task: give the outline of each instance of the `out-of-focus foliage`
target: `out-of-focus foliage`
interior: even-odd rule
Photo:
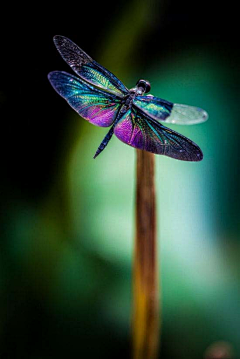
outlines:
[[[81,20],[74,13],[74,9],[66,4],[60,13],[43,11],[41,23],[29,19],[29,31],[37,30],[35,40],[29,41],[27,33],[20,32],[18,38],[7,37],[3,53],[8,56],[9,73],[4,74],[0,92],[1,116],[4,127],[3,168],[2,181],[0,275],[1,286],[0,305],[0,352],[2,358],[56,358],[63,357],[112,358],[118,353],[123,357],[128,357],[131,313],[131,274],[134,231],[135,151],[114,138],[96,160],[92,159],[96,149],[106,133],[106,129],[92,126],[80,118],[54,93],[46,79],[47,72],[56,69],[70,71],[55,50],[51,37],[57,33],[70,37],[95,59],[115,73],[129,87],[133,87],[139,77],[148,79],[152,85],[151,93],[170,101],[202,107],[209,112],[209,120],[204,124],[193,126],[171,126],[197,143],[204,152],[204,160],[200,163],[187,163],[158,156],[156,179],[158,202],[159,255],[161,266],[163,321],[162,358],[202,358],[209,346],[218,341],[228,342],[236,356],[240,356],[239,314],[240,310],[240,264],[239,189],[240,165],[238,149],[240,124],[237,55],[234,42],[230,42],[221,27],[221,20],[211,17],[212,12],[205,14],[205,28],[199,29],[206,6],[202,6],[197,15],[193,5],[180,8],[177,3],[163,2],[122,1],[118,8],[112,9],[100,4],[79,9]],[[19,19],[12,18],[12,24],[18,29]],[[46,21],[46,31],[43,36],[41,28]],[[67,13],[73,17],[64,20]]]

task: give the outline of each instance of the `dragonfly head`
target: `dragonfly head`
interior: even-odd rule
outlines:
[[[137,89],[137,90],[139,93],[141,95],[145,93],[147,93],[151,90],[151,86],[149,81],[141,79],[136,83]]]

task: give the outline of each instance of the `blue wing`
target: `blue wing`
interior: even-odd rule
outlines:
[[[179,104],[175,104],[159,98],[149,95],[145,96],[137,96],[133,102],[136,107],[140,109],[148,115],[158,121],[164,121],[165,123],[186,124],[195,124],[203,122],[207,120],[208,116],[207,112],[201,108]]]
[[[110,92],[120,97],[122,97],[128,94],[128,90],[118,78],[109,71],[95,61],[75,44],[69,39],[63,36],[57,35],[54,38],[54,42],[57,49],[63,58],[68,64],[81,78],[94,85]]]
[[[48,79],[53,87],[70,105],[75,111],[85,119],[96,126],[107,127],[111,125],[115,120],[121,105],[121,100],[113,94],[102,91],[87,83],[81,79],[65,72],[58,71],[49,72]]]

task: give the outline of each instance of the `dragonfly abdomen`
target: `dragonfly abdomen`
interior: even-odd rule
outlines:
[[[113,125],[108,132],[99,146],[93,158],[95,159],[104,149],[107,145],[113,134],[114,130],[114,125]]]

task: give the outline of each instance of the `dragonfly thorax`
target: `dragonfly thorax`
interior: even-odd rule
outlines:
[[[125,113],[131,106],[135,97],[140,95],[141,96],[150,91],[151,87],[150,83],[146,80],[145,80],[139,79],[141,80],[138,80],[135,87],[129,90],[129,94],[126,96],[124,105],[123,105],[121,109],[121,113]]]

